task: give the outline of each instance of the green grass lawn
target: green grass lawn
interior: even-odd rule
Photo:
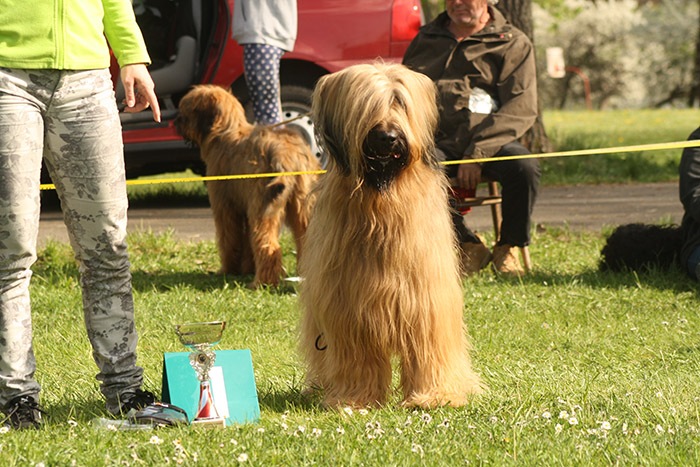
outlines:
[[[683,141],[700,125],[700,109],[676,109],[662,110],[581,111],[545,111],[543,117],[548,136],[558,151],[568,151],[598,148],[610,148],[634,145]],[[541,182],[546,185],[674,181],[678,179],[677,168],[682,150],[666,150],[555,158],[542,160],[543,173]]]
[[[50,242],[40,253],[32,285],[35,348],[39,369],[36,376],[43,386],[41,399],[48,413],[46,427],[39,431],[0,432],[1,465],[230,465],[242,461],[254,465],[608,465],[699,465],[700,459],[700,328],[698,284],[677,271],[643,274],[597,272],[597,262],[603,234],[551,230],[536,234],[531,250],[536,272],[521,280],[502,280],[489,271],[463,282],[464,318],[474,346],[473,363],[491,389],[462,409],[442,408],[427,411],[398,408],[399,394],[395,394],[387,407],[365,413],[325,411],[300,394],[303,368],[296,353],[296,326],[300,315],[295,288],[249,291],[243,286],[251,277],[223,277],[211,273],[219,267],[214,242],[189,243],[176,241],[172,235],[136,234],[129,238],[139,334],[139,362],[145,369],[145,387],[160,395],[163,352],[185,351],[171,329],[174,323],[222,319],[229,324],[218,349],[251,349],[261,411],[260,423],[221,429],[182,428],[143,432],[114,432],[92,428],[91,419],[106,416],[94,376],[96,372],[83,327],[78,273],[69,246]],[[285,268],[293,273],[296,265],[288,233],[283,236]]]

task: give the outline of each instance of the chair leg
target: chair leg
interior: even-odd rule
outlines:
[[[495,239],[494,243],[498,243],[500,238],[501,218],[501,207],[500,203],[491,205],[492,222],[494,227]],[[497,182],[493,181],[488,181],[488,191],[490,196],[499,196]]]
[[[520,248],[523,262],[523,266],[526,271],[531,271],[532,269],[531,261],[528,246],[525,246]]]

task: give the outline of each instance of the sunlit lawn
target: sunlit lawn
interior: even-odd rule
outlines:
[[[557,151],[569,151],[596,148],[609,148],[634,145],[685,141],[693,130],[700,126],[700,109],[656,109],[652,110],[586,111],[545,111],[543,118],[547,132]],[[542,160],[543,173],[542,180],[543,184],[570,184],[672,181],[677,180],[677,169],[681,149],[668,150],[557,158]]]
[[[300,395],[303,367],[296,353],[296,326],[300,316],[295,289],[249,291],[243,286],[251,277],[224,277],[213,274],[219,265],[213,242],[188,243],[176,241],[171,234],[129,236],[139,334],[139,362],[145,369],[146,387],[160,395],[163,353],[184,350],[172,331],[173,323],[219,319],[229,322],[219,349],[247,348],[252,352],[262,418],[258,423],[219,430],[187,428],[140,432],[114,432],[92,428],[92,419],[106,416],[94,377],[96,371],[84,333],[77,270],[67,245],[51,243],[40,253],[32,286],[38,377],[43,386],[42,401],[48,412],[46,427],[38,432],[0,432],[1,465],[228,465],[242,461],[255,465],[447,465],[470,464],[523,465],[697,465],[700,461],[700,372],[698,286],[677,271],[641,275],[600,273],[596,270],[602,234],[553,230],[537,234],[531,250],[537,272],[521,281],[499,279],[489,271],[464,282],[464,317],[474,345],[473,362],[491,389],[464,408],[424,410],[401,409],[397,392],[385,408],[367,411],[327,411]],[[292,274],[296,267],[289,236],[284,234],[285,266]]]

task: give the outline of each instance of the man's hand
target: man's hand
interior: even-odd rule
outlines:
[[[458,164],[457,182],[458,186],[468,189],[475,190],[481,179],[481,166],[477,163]]]
[[[121,78],[125,92],[126,112],[133,113],[142,111],[150,106],[153,112],[154,120],[160,122],[161,116],[158,101],[154,89],[154,84],[148,71],[144,64],[130,64],[121,68]]]

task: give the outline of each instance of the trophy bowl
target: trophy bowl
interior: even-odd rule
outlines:
[[[193,349],[189,356],[190,363],[200,383],[200,394],[198,408],[192,423],[216,426],[224,426],[225,421],[217,412],[211,391],[211,384],[209,376],[209,371],[213,366],[217,355],[210,349],[220,341],[225,327],[225,321],[213,321],[209,322],[191,323],[174,325],[175,332],[183,345]]]
[[[221,321],[214,321],[210,322],[193,323],[183,324],[178,324],[174,326],[175,332],[183,345],[198,350],[205,350],[218,343],[221,339],[225,326],[225,322]]]

